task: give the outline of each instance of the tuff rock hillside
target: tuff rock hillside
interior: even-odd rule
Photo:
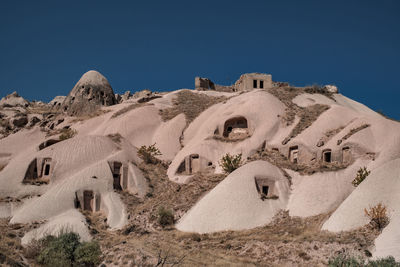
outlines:
[[[369,259],[391,256],[400,261],[400,124],[340,94],[334,85],[298,87],[272,80],[272,75],[253,73],[242,75],[234,85],[218,85],[206,78],[195,77],[195,89],[182,89],[170,92],[156,93],[146,90],[132,95],[129,91],[122,95],[115,94],[107,79],[95,70],[83,75],[67,97],[58,96],[48,104],[28,101],[14,93],[0,100],[0,213],[1,223],[0,260],[4,263],[26,265],[36,263],[30,249],[35,241],[67,230],[78,233],[83,241],[96,240],[101,245],[103,263],[108,266],[173,264],[194,265],[245,265],[310,266],[327,265],[329,258],[346,255]],[[368,210],[380,204],[386,208],[387,219],[380,228],[367,216]],[[228,154],[239,157],[238,168],[231,173],[224,171],[222,158]],[[357,174],[363,178],[356,181]]]

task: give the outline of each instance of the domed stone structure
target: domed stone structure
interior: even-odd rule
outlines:
[[[102,106],[109,106],[113,105],[117,103],[113,90],[107,79],[101,74],[96,71],[92,70],[85,73],[77,83],[65,99],[61,107],[61,109],[71,115],[75,116],[80,115],[92,113],[98,109]]]

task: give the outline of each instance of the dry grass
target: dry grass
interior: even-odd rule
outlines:
[[[59,140],[62,141],[69,139],[73,137],[77,134],[77,131],[71,128],[67,128],[69,129],[63,129],[59,132],[61,133],[59,137]]]
[[[55,114],[57,115],[62,113],[58,111],[57,111],[50,106],[46,105],[32,105],[28,107],[27,106],[26,110],[28,114],[48,114],[50,113]]]
[[[352,128],[343,138],[338,140],[337,143],[338,145],[342,143],[342,141],[346,140],[356,133],[366,128],[370,127],[370,124],[364,124],[356,128]]]
[[[121,144],[121,139],[124,138],[120,135],[122,134],[116,133],[114,134],[110,134],[106,136],[109,137],[113,142],[117,144]]]
[[[344,129],[346,127],[342,126],[340,127],[339,127],[335,129],[330,130],[323,134],[328,138],[330,138],[334,136]]]
[[[75,117],[72,121],[71,119],[71,123],[74,123],[87,120],[105,114],[109,112],[111,112],[111,110],[99,109],[89,114],[87,114]]]
[[[189,90],[184,90],[177,93],[177,97],[173,101],[173,107],[166,109],[160,111],[160,115],[164,121],[167,121],[182,113],[184,114],[188,123],[192,122],[195,118],[208,108],[213,105],[227,100],[227,97],[214,97],[199,93],[194,93]]]
[[[290,140],[294,138],[307,128],[311,126],[318,118],[322,113],[329,109],[329,106],[325,105],[316,104],[316,105],[309,106],[305,108],[298,108],[298,111],[296,115],[300,117],[300,121],[299,121],[291,132],[288,137],[285,138],[282,142],[283,145],[287,144]]]
[[[49,184],[50,180],[49,178],[40,178],[36,179],[24,179],[22,183],[24,184],[37,185],[39,186],[45,184]]]
[[[337,234],[319,230],[329,214],[320,215],[307,218],[290,217],[287,212],[282,212],[276,215],[272,223],[266,226],[244,231],[229,231],[207,234],[185,233],[176,230],[172,227],[154,229],[150,231],[145,231],[138,227],[131,226],[121,231],[108,231],[104,221],[104,215],[100,214],[88,215],[91,232],[101,245],[106,264],[124,265],[128,263],[134,265],[157,265],[160,253],[168,258],[169,263],[182,259],[182,266],[226,265],[241,266],[257,266],[262,265],[275,266],[290,265],[303,266],[308,265],[315,266],[326,264],[328,259],[335,255],[339,251],[344,251],[354,255],[363,256],[364,250],[370,250],[378,232],[366,227],[349,232],[344,232]],[[125,230],[130,227],[130,231]],[[141,214],[133,212],[137,215]]]
[[[115,118],[128,112],[137,108],[147,105],[149,105],[150,104],[142,103],[136,103],[129,105],[119,110],[112,115],[111,118]]]
[[[389,222],[389,218],[387,212],[387,208],[384,204],[380,203],[378,203],[378,204],[368,209],[364,209],[365,215],[370,219],[370,223],[372,227],[381,231]]]
[[[21,244],[21,239],[25,232],[37,226],[37,223],[30,226],[22,224],[17,224],[9,225],[9,219],[0,219],[0,266],[28,266],[27,262],[23,260],[22,255],[24,254],[24,250]]]
[[[283,140],[282,144],[286,145],[285,144],[298,135],[307,128],[312,125],[324,111],[328,110],[330,106],[318,104],[306,107],[300,107],[292,102],[295,97],[304,93],[317,94],[322,94],[334,100],[333,98],[333,94],[320,87],[316,86],[306,87],[297,87],[285,86],[283,87],[274,87],[267,90],[270,93],[276,97],[282,102],[286,105],[286,110],[284,115],[282,118],[283,122],[286,122],[287,126],[291,125],[294,121],[296,116],[301,117],[299,122],[292,131],[288,137]]]

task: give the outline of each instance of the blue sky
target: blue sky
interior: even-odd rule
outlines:
[[[316,84],[336,84],[342,94],[361,102],[394,118],[400,119],[398,104],[400,97],[400,88],[398,80],[400,69],[400,1],[395,0],[297,1],[282,0],[276,1],[216,1],[84,1],[15,1],[1,0],[0,5],[0,97],[17,90],[26,99],[48,101],[57,95],[66,95],[84,72],[95,68],[108,78],[115,92],[134,91],[148,88],[157,92],[183,88],[194,88],[194,76],[205,76],[220,84],[232,84],[243,72],[269,72],[275,81],[286,81],[298,86]]]

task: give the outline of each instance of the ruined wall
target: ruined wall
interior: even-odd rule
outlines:
[[[195,78],[195,90],[204,91],[209,90],[213,90],[223,92],[233,92],[235,91],[233,86],[225,86],[216,84],[209,79],[208,78],[196,77]]]
[[[215,86],[213,82],[210,79],[206,78],[199,77],[195,77],[195,89],[198,90],[204,91],[205,90],[215,90]]]

